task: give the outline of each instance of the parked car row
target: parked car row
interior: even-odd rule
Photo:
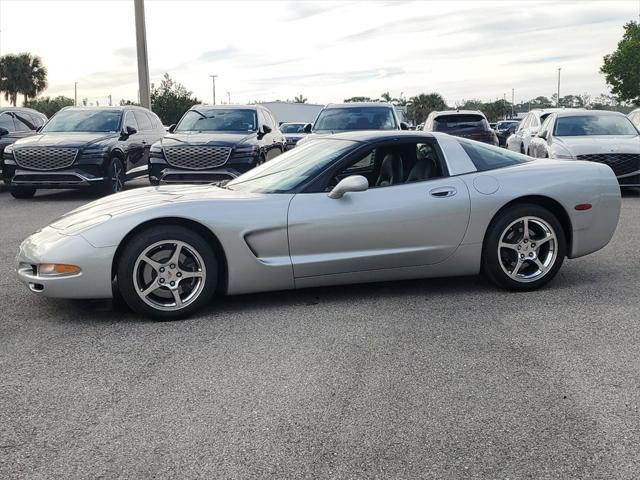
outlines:
[[[188,110],[177,124],[165,128],[155,113],[140,107],[66,107],[47,121],[45,116],[31,109],[13,108],[0,110],[0,154],[3,179],[15,198],[30,198],[40,188],[76,188],[93,187],[107,194],[122,190],[127,180],[147,174],[152,185],[164,183],[207,183],[230,180],[298,145],[339,132],[366,130],[392,131],[409,129],[408,125],[400,121],[392,104],[379,102],[330,104],[322,109],[313,124],[295,123],[278,124],[269,110],[261,105],[195,106]],[[441,132],[490,144],[504,146],[510,150],[536,157],[584,159],[605,163],[615,171],[623,185],[640,185],[640,142],[633,122],[640,122],[640,108],[627,117],[619,113],[556,108],[531,110],[521,121],[507,120],[497,122],[493,130],[482,112],[469,110],[433,111],[420,128],[427,132]],[[563,126],[570,117],[583,122],[582,130],[568,130]],[[577,137],[570,142],[563,137]]]

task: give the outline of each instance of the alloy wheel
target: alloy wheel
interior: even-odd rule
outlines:
[[[206,280],[206,268],[202,257],[194,247],[184,241],[172,240],[163,240],[149,246],[138,256],[133,269],[133,282],[135,290],[142,301],[153,308],[164,311],[176,311],[184,308],[196,300],[202,291]]]
[[[111,178],[112,188],[113,192],[119,192],[123,190],[123,182],[122,178],[123,174],[123,170],[119,161],[114,161],[112,165],[112,174]]]
[[[498,260],[503,271],[512,279],[518,282],[526,283],[538,280],[546,275],[551,269],[556,261],[558,253],[558,246],[556,233],[548,222],[538,217],[532,216],[526,216],[518,219],[508,225],[501,235],[497,250]]]

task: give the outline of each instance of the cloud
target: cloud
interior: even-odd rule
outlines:
[[[529,58],[520,59],[505,63],[502,65],[525,65],[532,64],[555,63],[565,61],[570,61],[584,58],[589,57],[589,55],[583,54],[574,54],[572,55],[563,55],[542,57],[529,59]]]
[[[261,86],[269,86],[287,84],[297,84],[304,82],[305,86],[313,85],[336,84],[342,84],[359,81],[388,78],[404,74],[405,70],[398,67],[393,67],[389,68],[384,68],[363,70],[339,72],[321,73],[305,74],[253,79],[250,83]]]
[[[198,58],[198,61],[205,62],[209,62],[227,60],[233,59],[240,55],[240,51],[238,48],[231,46],[220,49],[203,52]]]

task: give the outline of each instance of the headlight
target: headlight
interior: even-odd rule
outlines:
[[[37,265],[37,271],[39,276],[50,277],[73,275],[80,273],[81,269],[77,265],[63,264],[49,264],[46,263]]]
[[[250,154],[257,153],[259,149],[260,148],[256,145],[239,145],[234,149],[235,153],[242,154]]]
[[[550,154],[550,158],[554,159],[573,160],[574,158],[572,155],[565,153],[552,152]]]
[[[13,146],[14,145],[10,144],[5,147],[4,152],[5,154],[12,155],[13,153]]]

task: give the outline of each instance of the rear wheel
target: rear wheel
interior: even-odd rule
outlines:
[[[36,188],[23,186],[15,187],[11,186],[10,189],[10,193],[14,198],[19,199],[25,199],[32,198],[36,192]]]
[[[153,227],[138,234],[128,242],[118,263],[118,282],[120,293],[128,305],[138,313],[160,320],[172,320],[186,317],[200,308],[210,300],[216,288],[218,273],[218,265],[214,251],[201,236],[184,227],[171,226]]]
[[[543,207],[533,204],[524,204],[512,207],[493,221],[488,230],[483,247],[482,263],[484,272],[491,281],[504,288],[517,291],[529,291],[541,287],[553,278],[563,263],[566,252],[566,242],[562,226],[554,215]]]

